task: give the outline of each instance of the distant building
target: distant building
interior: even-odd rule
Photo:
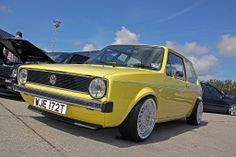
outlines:
[[[2,38],[13,37],[15,36],[1,29],[0,30],[0,40]]]

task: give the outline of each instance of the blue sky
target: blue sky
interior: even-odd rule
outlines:
[[[17,31],[22,31],[25,39],[29,40],[36,45],[46,50],[51,50],[53,29],[52,21],[57,19],[63,22],[57,33],[56,51],[74,51],[95,49],[99,49],[112,43],[140,43],[166,45],[178,50],[186,55],[193,61],[201,79],[207,79],[211,78],[220,79],[229,79],[236,80],[236,22],[235,18],[236,12],[235,8],[236,4],[236,0],[180,0],[176,1],[170,0],[148,0],[144,1],[112,0],[101,0],[97,1],[87,0],[62,0],[58,1],[54,0],[48,1],[44,0],[38,1],[26,0],[22,1],[10,0],[0,0],[0,28],[1,28],[13,34]]]

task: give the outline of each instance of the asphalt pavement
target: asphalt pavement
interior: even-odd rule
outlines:
[[[182,157],[186,156],[203,156],[236,157],[236,117],[220,114],[204,113],[204,121],[202,125],[198,126],[193,126],[186,124],[185,120],[179,120],[167,123],[157,124],[151,137],[146,141],[142,143],[136,143],[122,139],[117,128],[113,128],[101,129],[96,131],[83,128],[69,124],[49,118],[33,112],[27,109],[27,104],[20,99],[16,99],[8,96],[0,96],[0,157],[7,157],[30,156],[38,157],[45,156],[60,156],[103,157],[118,157],[122,156],[129,157],[135,156],[136,157],[155,157],[178,156]]]

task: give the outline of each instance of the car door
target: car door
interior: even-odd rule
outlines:
[[[227,106],[222,98],[221,92],[219,91],[214,87],[210,85],[206,85],[207,90],[208,90],[210,95],[209,96],[206,100],[205,98],[205,103],[207,104],[208,108],[209,111],[216,112],[226,112],[227,108],[225,107]]]
[[[211,111],[212,110],[212,106],[213,104],[210,92],[204,83],[202,83],[203,95],[203,103],[204,103],[203,107],[204,111]]]
[[[167,114],[168,117],[176,117],[185,116],[188,107],[187,103],[188,99],[186,95],[186,75],[183,58],[172,52],[169,52],[166,67],[166,74],[165,93],[165,101],[168,105],[170,107]]]

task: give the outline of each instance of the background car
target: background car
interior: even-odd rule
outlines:
[[[35,63],[33,64],[44,63],[56,63],[49,57],[48,57],[44,51],[38,48],[28,41],[27,40],[11,38],[2,38],[4,39],[0,39],[0,43],[1,47],[5,47],[7,49],[20,59],[20,63],[18,63],[8,62],[6,58],[3,54],[3,51],[0,52],[0,91],[6,93],[13,94],[17,94],[12,89],[12,84],[16,83],[16,75],[18,66],[24,64],[30,64]]]
[[[229,94],[225,95],[225,96],[235,100],[236,102],[236,94]]]
[[[236,101],[232,98],[225,95],[216,88],[210,84],[206,82],[201,82],[201,84],[203,91],[203,106],[204,112],[208,112],[221,113],[233,115],[235,116],[236,114]]]
[[[71,55],[71,53],[67,52],[47,52],[47,55],[53,60],[57,63],[64,63]]]
[[[0,39],[5,38],[10,38],[15,36],[1,29],[0,30]]]
[[[100,51],[96,50],[94,51],[89,51],[73,52],[47,52],[48,55],[57,63],[76,64],[81,64],[88,60],[91,57],[95,55]]]
[[[75,52],[70,55],[71,56],[67,58],[64,63],[71,64],[82,64],[88,60],[90,58],[96,55],[99,51],[100,50],[96,50],[92,51],[87,51]]]

